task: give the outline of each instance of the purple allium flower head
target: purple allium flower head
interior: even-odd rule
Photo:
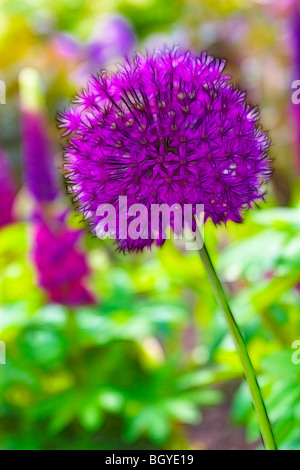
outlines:
[[[96,213],[98,206],[105,203],[113,204],[118,209],[120,195],[127,195],[128,205],[141,202],[148,208],[154,204],[204,204],[205,219],[210,218],[216,225],[231,220],[241,223],[244,209],[251,208],[255,201],[263,199],[264,193],[262,186],[268,179],[271,173],[268,151],[270,143],[268,137],[257,125],[259,114],[258,110],[247,105],[244,93],[229,83],[230,77],[222,74],[226,61],[213,58],[204,53],[198,57],[177,47],[172,50],[157,51],[146,56],[137,53],[132,60],[127,59],[117,72],[109,76],[104,72],[90,80],[88,87],[79,94],[71,107],[60,116],[61,127],[65,129],[64,135],[70,135],[65,155],[66,162],[65,166],[70,190],[79,204],[79,209],[89,221],[94,231],[101,219]],[[117,232],[117,239],[121,250],[139,250],[152,244],[153,240],[131,239],[121,240]],[[160,238],[156,241],[160,246],[163,242]]]
[[[43,288],[47,293],[50,301],[66,305],[73,306],[92,304],[95,300],[93,296],[86,287],[84,282],[86,278],[90,273],[84,254],[77,245],[83,231],[72,230],[67,227],[64,220],[66,214],[60,217],[51,218],[51,223],[42,216],[37,217],[34,225],[33,248],[33,260],[37,269],[39,286]]]
[[[3,227],[8,224],[14,221],[13,210],[13,205],[15,197],[17,191],[15,183],[12,174],[8,159],[4,153],[0,150],[0,227]]]

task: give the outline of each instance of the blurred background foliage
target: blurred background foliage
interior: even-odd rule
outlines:
[[[178,43],[197,52],[203,50],[228,59],[228,73],[247,91],[250,102],[260,103],[262,125],[270,131],[275,172],[268,190],[267,203],[247,216],[243,225],[232,224],[216,229],[208,223],[205,228],[205,239],[231,298],[231,304],[245,337],[258,374],[278,444],[283,449],[300,449],[300,366],[292,363],[292,343],[300,338],[300,218],[299,163],[300,107],[291,105],[291,83],[300,77],[299,51],[300,31],[294,26],[299,10],[295,0],[172,0],[102,0],[95,2],[80,0],[41,1],[33,0],[1,0],[0,23],[0,79],[6,83],[6,105],[0,105],[0,145],[6,164],[0,170],[0,339],[6,343],[6,365],[0,365],[0,449],[136,449],[140,448],[197,449],[260,448],[261,442],[251,403],[234,346],[221,313],[218,309],[197,253],[184,251],[180,245],[169,241],[160,250],[125,256],[116,252],[112,242],[96,240],[85,230],[80,218],[70,211],[71,203],[60,180],[61,190],[55,200],[39,201],[32,193],[24,175],[24,152],[28,151],[22,121],[19,87],[19,72],[25,67],[35,68],[41,76],[44,107],[38,110],[45,120],[52,160],[58,176],[63,159],[55,117],[69,102],[76,90],[85,84],[90,74],[105,67],[110,68],[135,49],[143,51],[159,45]],[[32,150],[31,165],[44,152],[40,147]],[[48,257],[43,254],[45,240],[52,241]],[[11,213],[4,215],[4,201],[10,201]],[[3,182],[11,180],[8,190]]]

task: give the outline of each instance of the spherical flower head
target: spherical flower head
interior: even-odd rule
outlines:
[[[185,204],[204,204],[205,220],[209,218],[216,224],[229,221],[242,222],[244,209],[250,208],[264,196],[263,184],[269,179],[271,172],[268,150],[270,143],[268,137],[257,125],[259,111],[247,104],[245,93],[229,83],[230,77],[223,74],[226,61],[212,58],[204,52],[198,57],[177,47],[172,50],[165,50],[146,55],[136,54],[132,60],[127,59],[117,72],[108,75],[104,72],[97,77],[92,77],[86,89],[76,97],[73,105],[60,116],[60,125],[69,137],[65,155],[66,162],[65,167],[70,191],[74,196],[84,217],[88,219],[94,232],[102,217],[96,213],[99,205],[110,204],[119,210],[119,196],[126,196],[129,204],[144,204],[150,210],[151,204],[178,204],[183,208]],[[153,243],[154,239],[121,239],[117,226],[116,237],[120,249],[137,251]],[[161,245],[163,241],[160,235],[155,244]]]

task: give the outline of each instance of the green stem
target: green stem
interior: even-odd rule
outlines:
[[[252,363],[249,356],[245,342],[233,315],[230,308],[223,289],[212,263],[204,242],[203,245],[199,252],[205,267],[213,288],[217,299],[224,313],[235,341],[238,353],[244,368],[244,373],[250,389],[256,414],[266,450],[277,450],[277,448],[271,426],[261,392]]]
[[[66,331],[69,344],[68,343],[69,355],[70,367],[74,375],[76,382],[76,386],[81,387],[84,383],[84,369],[83,358],[80,352],[78,344],[78,330],[75,315],[76,315],[76,311],[69,307],[67,314],[67,320]]]

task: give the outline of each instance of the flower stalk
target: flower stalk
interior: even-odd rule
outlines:
[[[242,363],[246,380],[249,386],[260,429],[266,450],[277,450],[277,447],[265,405],[257,379],[256,374],[247,350],[246,344],[228,303],[224,290],[212,263],[212,262],[203,240],[202,248],[199,251],[200,256],[206,270],[214,291],[217,300],[224,313],[231,332],[234,338],[238,353]]]

